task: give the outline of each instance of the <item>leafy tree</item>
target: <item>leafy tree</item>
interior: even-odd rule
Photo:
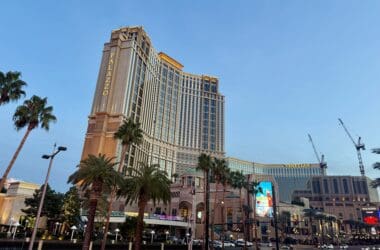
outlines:
[[[377,178],[371,182],[371,186],[375,188],[380,187],[380,178]],[[380,170],[380,162],[377,162],[373,164],[373,168],[379,170]],[[380,148],[375,148],[377,149],[372,149],[372,152],[376,154],[380,154]]]
[[[139,123],[135,123],[131,118],[129,119],[125,119],[122,124],[119,128],[114,135],[114,138],[121,141],[122,149],[120,160],[118,168],[118,172],[122,172],[125,161],[126,154],[129,148],[133,144],[138,145],[142,143],[143,133]],[[112,211],[112,204],[116,194],[116,187],[113,187],[111,193],[109,201],[107,213],[105,226],[103,240],[101,246],[101,250],[105,250],[107,236],[109,228],[110,218]]]
[[[50,219],[55,219],[59,218],[63,201],[64,194],[54,191],[48,184],[47,186],[46,193],[44,202],[43,207],[41,212],[41,216],[46,216]],[[40,203],[43,186],[41,188],[36,190],[31,198],[26,198],[24,202],[27,209],[21,209],[26,215],[32,217],[36,217],[39,204]]]
[[[140,168],[135,168],[129,167],[127,170],[128,176],[123,185],[120,192],[120,195],[126,197],[126,204],[133,204],[137,202],[138,206],[138,213],[135,238],[135,250],[141,250],[141,245],[143,229],[143,222],[145,207],[150,200],[155,204],[161,201],[166,205],[170,200],[170,186],[171,182],[167,175],[166,171],[161,170],[158,164],[149,165],[142,162]]]
[[[12,101],[16,101],[18,100],[23,96],[25,96],[25,93],[23,89],[27,84],[19,78],[21,78],[21,72],[11,71],[4,73],[0,71],[0,106],[8,103]]]
[[[204,175],[204,179],[205,203],[205,229],[204,227],[205,237],[204,243],[205,245],[205,249],[208,249],[209,241],[209,198],[210,198],[209,194],[210,190],[209,183],[209,174],[213,164],[210,155],[209,155],[202,153],[198,158],[198,164],[196,168],[198,170],[202,171]]]
[[[79,196],[78,189],[74,186],[72,186],[65,194],[64,196],[62,210],[62,214],[64,222],[70,226],[75,225],[77,225],[79,220],[80,214],[81,201]]]
[[[9,164],[4,173],[0,182],[0,187],[3,187],[8,175],[18,156],[27,138],[31,131],[39,126],[44,129],[48,131],[51,122],[56,122],[56,117],[52,114],[53,110],[53,106],[47,106],[47,98],[41,98],[37,96],[32,96],[31,99],[24,101],[23,105],[18,106],[13,117],[14,123],[16,130],[20,130],[26,126],[26,132],[14,154]]]
[[[118,164],[113,162],[115,158],[108,158],[104,155],[95,156],[90,154],[87,158],[81,161],[78,167],[78,170],[68,177],[68,183],[70,183],[79,186],[83,191],[90,188],[89,203],[89,208],[87,216],[87,228],[85,234],[83,246],[82,250],[88,250],[91,238],[92,233],[94,228],[94,218],[95,218],[98,201],[101,195],[104,190],[108,190],[112,187],[116,185],[120,185],[123,181],[123,177],[118,172],[114,170],[114,166]]]

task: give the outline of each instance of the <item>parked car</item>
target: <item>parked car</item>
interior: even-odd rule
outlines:
[[[234,243],[231,241],[226,240],[225,242],[224,240],[224,246],[227,247],[235,247],[235,243]]]
[[[342,244],[344,245],[340,245],[340,249],[348,249],[348,245],[346,244]]]
[[[239,247],[241,247],[245,246],[245,241],[243,239],[239,239],[235,241],[235,245]],[[247,246],[253,246],[253,243],[248,241],[246,243]]]

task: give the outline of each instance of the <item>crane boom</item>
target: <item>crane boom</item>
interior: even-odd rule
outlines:
[[[338,118],[339,121],[341,125],[344,129],[347,134],[355,146],[356,148],[357,146],[357,145],[354,140],[350,133],[344,124],[342,120],[343,119]]]
[[[358,162],[359,160],[359,166],[360,172],[362,176],[365,176],[364,164],[363,163],[361,154],[361,150],[365,150],[365,144],[361,142],[361,137],[358,137],[358,141],[356,144],[353,138],[344,124],[342,120],[343,119],[338,118],[338,119],[340,123],[344,129],[346,133],[353,143],[357,152]]]
[[[322,169],[322,172],[324,176],[326,173],[327,164],[324,159],[324,155],[322,153],[321,158],[320,158],[318,153],[311,136],[312,135],[308,134],[309,140],[312,146],[317,159],[321,169]]]
[[[318,161],[318,163],[321,163],[321,161],[318,153],[317,152],[316,148],[313,142],[312,138],[310,134],[308,134],[309,140],[312,146],[316,157]]]

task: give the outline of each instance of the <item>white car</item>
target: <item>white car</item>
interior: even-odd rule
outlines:
[[[243,239],[239,239],[237,241],[236,239],[235,245],[237,246],[241,246],[239,247],[245,246],[245,243]],[[249,246],[253,246],[253,243],[248,241],[246,241],[246,245]]]
[[[224,241],[224,246],[227,247],[235,247],[235,244],[233,242],[229,241]]]
[[[344,244],[340,246],[340,249],[348,249],[348,245]]]

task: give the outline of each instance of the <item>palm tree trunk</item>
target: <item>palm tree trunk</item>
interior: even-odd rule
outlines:
[[[222,221],[221,219],[222,225],[222,250],[224,250],[224,246],[225,230],[225,212],[224,208],[225,202],[225,186],[223,183],[223,191],[222,198],[221,217]]]
[[[110,195],[110,199],[108,205],[107,215],[106,220],[104,234],[101,246],[101,250],[105,250],[106,243],[107,239],[108,232],[109,230],[110,218],[112,211],[112,204],[116,195],[116,188],[114,188],[111,193]],[[124,164],[124,161],[128,146],[127,145],[123,145],[121,155],[119,164],[118,168],[118,172],[120,173]]]
[[[116,194],[116,188],[113,188],[110,195],[110,200],[108,204],[107,214],[105,226],[103,238],[101,245],[101,250],[105,250],[107,239],[108,232],[109,230],[110,218],[112,211],[112,206],[113,200]]]
[[[243,232],[244,246],[244,250],[248,249],[247,248],[246,239],[246,214],[244,210],[243,212],[243,204],[241,196],[242,198],[242,190],[243,189],[239,188],[240,205],[240,206],[242,218],[242,225],[243,223],[242,228]]]
[[[5,182],[11,169],[15,162],[24,144],[29,134],[32,130],[33,129],[27,128],[26,132],[21,141],[12,158],[5,172],[4,173],[0,182],[0,191],[4,186]]]
[[[97,200],[98,199],[94,198],[90,200],[89,209],[87,219],[88,219],[85,234],[82,250],[88,250],[89,248],[90,243],[94,225],[94,221],[96,210],[97,204]]]
[[[257,232],[258,228],[257,227],[257,223],[256,218],[257,220],[256,211],[256,193],[254,193],[253,202],[253,211],[254,219],[255,237],[255,245],[256,249],[259,249],[258,246]]]
[[[205,246],[205,250],[208,250],[209,248],[209,196],[210,191],[209,182],[209,173],[210,172],[206,171],[206,188],[205,192],[206,192],[205,196],[206,200],[205,209]]]
[[[214,239],[214,230],[215,216],[217,200],[218,190],[218,181],[215,177],[215,187],[214,204],[213,208],[212,212],[213,211],[211,219],[212,219],[211,224],[211,240],[213,243]],[[211,247],[212,250],[214,248],[212,244]]]
[[[138,204],[138,214],[136,230],[135,245],[135,250],[141,250],[142,236],[144,221],[143,222],[144,217],[145,207],[147,203],[145,197],[143,197],[139,199]]]

